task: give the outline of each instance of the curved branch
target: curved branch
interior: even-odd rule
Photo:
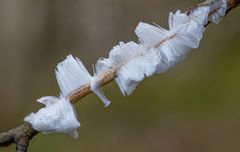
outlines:
[[[0,134],[0,147],[4,147],[14,143],[16,144],[16,151],[19,152],[26,152],[30,141],[33,137],[39,133],[38,131],[34,130],[30,124],[26,122],[25,121],[22,125],[16,128],[10,130],[6,132]],[[84,84],[81,88],[77,89],[67,96],[68,99],[69,97],[70,102],[74,104],[79,101],[79,100],[92,92],[90,87],[90,83]],[[101,82],[101,86],[103,86],[113,81],[117,74],[117,68],[113,68],[113,69],[109,71],[104,73],[100,76]],[[234,8],[238,7],[240,4],[240,0],[228,0],[228,7],[229,5],[227,12],[228,13]],[[190,10],[195,8],[193,7]]]
[[[0,134],[0,145],[1,147],[8,146],[13,143],[17,144],[16,145],[16,151],[19,152],[26,152],[28,147],[29,142],[34,136],[38,134],[38,132],[32,128],[31,124],[30,124],[26,122],[25,123],[18,127],[10,130],[6,132]]]

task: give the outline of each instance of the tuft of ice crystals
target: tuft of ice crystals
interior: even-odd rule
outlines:
[[[209,5],[210,3],[210,8],[209,19],[208,19],[209,21],[214,23],[217,24],[219,23],[226,14],[227,8],[228,8],[228,4],[227,0],[207,0],[202,4],[206,4]]]
[[[58,64],[56,71],[56,76],[60,89],[60,98],[56,97],[44,97],[38,100],[38,102],[44,104],[46,106],[35,113],[32,113],[23,119],[30,123],[35,130],[47,133],[54,132],[60,132],[67,133],[74,137],[78,136],[76,129],[80,126],[74,108],[68,100],[68,95],[73,91],[79,88],[85,84],[90,83],[91,90],[102,100],[105,106],[109,106],[110,102],[105,96],[101,87],[101,74],[112,69],[117,69],[117,75],[115,79],[123,95],[130,95],[135,90],[137,86],[144,78],[155,74],[164,72],[185,58],[190,51],[198,47],[208,21],[218,23],[226,13],[227,7],[227,0],[207,0],[206,2],[192,10],[191,14],[179,12],[179,10],[175,13],[170,13],[168,21],[169,26],[168,30],[156,25],[152,25],[140,22],[135,31],[135,32],[139,39],[139,44],[131,41],[127,43],[121,42],[110,51],[108,58],[100,58],[95,66],[94,76],[92,77],[79,59],[70,55],[62,62]]]
[[[85,84],[91,81],[91,76],[85,67],[82,63],[80,59],[76,58],[75,58],[71,55],[69,55],[65,60],[57,65],[56,74],[57,81],[61,91],[61,95],[65,97],[66,96],[73,91]]]
[[[199,7],[193,11],[190,15],[177,11],[175,14],[171,13],[169,15],[169,30],[168,30],[156,25],[152,25],[145,23],[139,23],[135,31],[139,39],[140,44],[132,42],[125,43],[121,42],[111,50],[109,54],[109,58],[103,58],[98,61],[96,65],[96,72],[101,73],[114,67],[118,67],[119,69],[116,79],[115,79],[121,91],[125,95],[130,95],[135,89],[138,84],[147,76],[151,76],[155,74],[163,72],[167,70],[186,57],[190,50],[198,47],[204,31],[206,27],[204,27],[207,22],[210,9],[209,7]]]
[[[90,83],[91,89],[102,101],[105,107],[108,107],[110,105],[111,101],[106,98],[105,94],[104,94],[102,89],[101,86],[101,82],[100,77],[96,76],[93,76],[91,80],[91,85]]]
[[[29,122],[35,130],[46,133],[59,132],[68,134],[75,138],[79,137],[78,136],[77,128],[80,127],[80,123],[78,122],[74,107],[73,107],[69,101],[64,98],[60,99],[56,97],[52,97],[48,96],[50,97],[44,97],[38,100],[38,102],[45,105],[46,106],[38,111],[39,112],[29,114],[28,116],[24,118],[24,121]]]

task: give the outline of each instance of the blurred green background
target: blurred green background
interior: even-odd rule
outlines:
[[[240,152],[240,146],[240,33],[240,8],[233,10],[219,25],[212,25],[207,28],[200,47],[192,52],[187,59],[165,73],[146,79],[130,97],[122,97],[116,84],[112,83],[104,88],[107,95],[112,102],[109,108],[104,108],[99,99],[93,93],[77,103],[76,107],[81,125],[79,129],[79,138],[76,140],[61,134],[38,135],[31,142],[29,151],[40,152],[44,151],[75,152],[186,152]],[[120,41],[126,42],[132,40],[137,41],[134,30],[139,21],[154,22],[162,26],[167,27],[168,12],[187,8],[200,1],[193,0],[81,0],[0,0],[0,94],[1,98],[0,105],[0,132],[10,129],[19,125],[23,122],[23,118],[31,112],[43,107],[36,103],[36,99],[48,95],[58,95],[58,88],[55,78],[54,70],[57,64],[69,54],[80,57],[90,71],[92,66],[99,57],[107,57],[110,49]],[[4,152],[13,152],[15,147],[11,146],[0,150]]]

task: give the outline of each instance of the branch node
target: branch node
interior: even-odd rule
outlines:
[[[24,124],[16,128],[12,129],[7,132],[0,134],[0,147],[5,147],[10,145],[11,144],[15,143],[16,145],[16,151],[19,152],[26,152],[29,144],[29,142],[38,132],[36,130],[32,129],[31,124],[30,124],[26,122]]]

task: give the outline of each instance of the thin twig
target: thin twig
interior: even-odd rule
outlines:
[[[22,125],[16,128],[10,130],[6,132],[0,134],[0,147],[4,147],[14,143],[18,146],[16,146],[16,151],[19,152],[26,152],[30,141],[33,137],[39,133],[38,131],[34,130],[30,124],[26,122],[25,121]],[[92,92],[90,87],[90,83],[88,83],[77,89],[68,95],[67,98],[69,98],[70,102],[74,104],[76,103],[82,98],[86,96]],[[102,74],[101,74],[100,78],[101,82],[101,86],[103,86],[109,83],[114,80],[114,79],[117,75],[118,68],[114,68],[109,71]],[[240,4],[240,0],[228,0],[228,8],[227,13],[228,13],[234,8],[238,7]],[[194,5],[196,6],[189,9],[188,10],[190,13],[192,8],[193,9],[199,5]]]

